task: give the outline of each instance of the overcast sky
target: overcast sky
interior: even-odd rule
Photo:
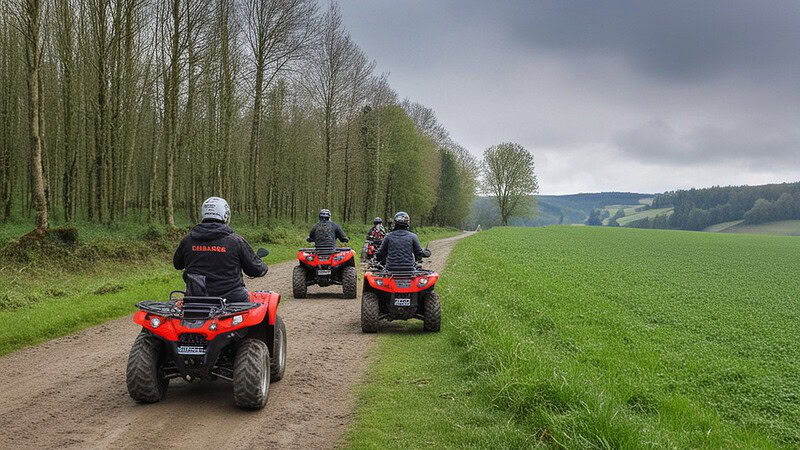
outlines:
[[[378,71],[390,73],[390,82],[400,96],[433,108],[453,139],[479,157],[488,146],[505,141],[519,142],[534,154],[542,194],[608,191],[660,192],[672,189],[718,185],[800,181],[800,1],[697,1],[632,1],[347,0],[340,0],[344,21],[355,41],[378,63]]]

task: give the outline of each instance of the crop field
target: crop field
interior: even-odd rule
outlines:
[[[783,221],[779,221],[753,225],[747,225],[743,223],[732,226],[721,231],[723,233],[756,234],[761,234],[783,236],[800,236],[800,220],[785,220]]]
[[[459,242],[437,288],[443,303],[443,331],[435,335],[418,333],[415,326],[379,336],[377,361],[361,393],[357,418],[347,444],[353,448],[441,448],[448,447],[517,448],[537,446],[577,448],[794,448],[800,446],[800,273],[800,239],[785,237],[567,226],[532,229],[495,228]]]
[[[673,208],[661,208],[657,209],[652,209],[643,211],[630,215],[626,215],[625,217],[618,219],[618,223],[622,226],[631,222],[648,217],[653,218],[659,215],[669,215],[673,212]]]

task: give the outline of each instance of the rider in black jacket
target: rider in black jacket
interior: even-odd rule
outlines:
[[[249,302],[249,295],[242,278],[242,272],[251,277],[260,277],[267,273],[268,268],[255,254],[244,238],[237,234],[227,225],[230,219],[230,209],[226,201],[218,197],[211,197],[204,202],[202,208],[202,222],[194,227],[183,239],[176,250],[173,260],[174,266],[177,270],[184,270],[184,279],[187,284],[187,294],[191,295],[223,297],[232,302]]]
[[[394,231],[390,232],[384,239],[382,244],[375,257],[378,261],[385,265],[387,271],[411,271],[415,269],[417,261],[430,256],[430,250],[422,248],[417,235],[408,231],[410,222],[410,218],[406,212],[398,212],[394,217]]]
[[[330,220],[331,214],[328,209],[322,209],[319,214],[319,222],[313,226],[307,239],[308,242],[314,242],[317,249],[333,251],[336,246],[336,239],[344,243],[348,243],[349,239],[338,224]]]

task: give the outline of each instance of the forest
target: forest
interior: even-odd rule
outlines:
[[[665,228],[691,230],[702,230],[711,225],[738,220],[742,220],[747,224],[757,224],[783,220],[800,219],[800,182],[751,186],[732,186],[670,191],[655,196],[652,205],[653,209],[673,207],[674,211],[669,216],[663,215],[651,219],[647,218],[627,225],[640,228]]]
[[[263,225],[271,221],[310,222],[321,207],[332,209],[335,221],[364,223],[405,209],[419,224],[461,226],[469,213],[477,185],[479,162],[453,140],[432,109],[405,99],[390,86],[388,73],[376,73],[376,65],[349,35],[336,2],[320,4],[312,0],[10,0],[0,10],[0,221],[35,221],[38,229],[53,223],[145,221],[170,225],[196,220],[202,200],[211,195],[227,198],[237,221]]]

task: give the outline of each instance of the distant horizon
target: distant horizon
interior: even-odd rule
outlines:
[[[715,187],[744,186],[751,186],[774,185],[797,183],[800,182],[800,179],[795,179],[791,181],[778,181],[762,183],[748,183],[738,184],[732,183],[724,184],[698,185],[687,187],[682,187],[662,190],[655,192],[646,192],[626,190],[614,190],[590,191],[575,192],[553,193],[548,192],[546,193],[541,192],[536,194],[538,196],[563,196],[587,194],[620,193],[634,194],[651,195],[656,195],[672,191],[695,189],[703,189]]]

